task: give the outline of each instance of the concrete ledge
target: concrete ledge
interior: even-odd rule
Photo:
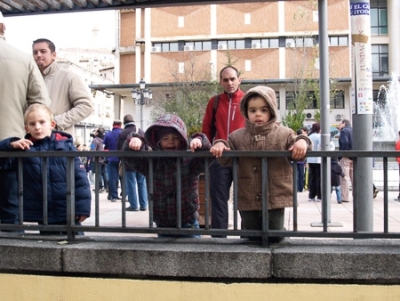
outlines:
[[[304,279],[315,280],[369,280],[392,283],[400,283],[400,242],[396,240],[369,240],[341,240],[325,241],[317,240],[287,241],[283,247],[273,249],[273,275],[277,278]]]
[[[271,249],[262,248],[245,244],[244,240],[220,239],[173,239],[114,237],[92,237],[91,239],[85,238],[78,238],[74,244],[60,244],[54,237],[45,240],[29,239],[17,240],[4,238],[0,240],[0,253],[2,257],[0,264],[0,272],[19,272],[54,273],[62,275],[74,274],[97,275],[112,277],[140,278],[145,277],[188,277],[203,278],[266,279],[271,277]]]
[[[97,277],[128,278],[138,279],[143,278],[192,278],[221,281],[263,281],[286,282],[292,280],[299,282],[330,282],[334,280],[352,282],[400,283],[400,242],[395,240],[321,240],[287,239],[282,243],[265,248],[258,245],[251,245],[240,239],[167,239],[132,237],[101,237],[79,238],[75,244],[61,244],[56,238],[42,239],[25,238],[21,239],[0,238],[0,273],[22,273],[51,274],[63,276],[74,275],[81,275]]]

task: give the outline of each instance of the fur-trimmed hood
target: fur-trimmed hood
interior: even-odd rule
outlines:
[[[247,91],[245,95],[243,97],[241,101],[240,106],[241,113],[245,118],[248,122],[248,116],[247,112],[248,104],[249,99],[253,98],[254,96],[258,96],[263,98],[266,102],[271,113],[271,117],[269,121],[267,122],[271,123],[275,123],[277,119],[277,104],[275,91],[271,88],[267,86],[255,86]]]

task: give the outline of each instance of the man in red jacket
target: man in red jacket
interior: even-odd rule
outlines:
[[[223,139],[227,140],[229,134],[237,129],[244,127],[245,121],[240,112],[240,101],[245,93],[239,88],[241,81],[238,70],[232,66],[226,66],[220,72],[220,84],[225,92],[213,97],[209,100],[203,120],[202,131],[208,138],[211,143],[215,139]],[[233,174],[232,167],[223,167],[216,161],[210,166],[210,191],[212,208],[211,227],[215,229],[227,229],[229,216],[228,209],[228,202],[230,195],[230,189],[233,179]],[[213,106],[216,100],[218,103],[217,107]]]

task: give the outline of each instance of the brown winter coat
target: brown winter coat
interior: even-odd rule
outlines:
[[[249,90],[243,98],[241,102],[241,112],[246,119],[245,128],[239,129],[230,134],[227,141],[221,140],[214,141],[214,144],[218,142],[223,142],[233,150],[246,150],[250,151],[265,150],[274,150],[281,151],[288,150],[298,139],[304,139],[309,143],[308,150],[311,150],[311,142],[307,136],[299,135],[298,137],[292,129],[277,124],[277,109],[275,92],[271,88],[263,86],[258,86]],[[262,210],[262,169],[261,158],[247,157],[238,158],[238,209],[242,211]],[[280,157],[275,157],[267,160],[268,164],[268,189],[267,193],[268,209],[275,209],[293,206],[293,173],[290,158]],[[247,115],[247,103],[250,96],[258,95],[265,99],[271,112],[271,118],[269,122],[261,125],[256,125],[249,122]],[[228,166],[232,164],[232,159],[223,156],[217,159],[221,165]]]

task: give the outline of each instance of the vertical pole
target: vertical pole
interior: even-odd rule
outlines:
[[[143,128],[143,110],[144,100],[144,96],[143,92],[141,92],[140,97],[140,124],[142,130]]]
[[[352,94],[354,94],[352,101],[353,127],[353,150],[366,151],[372,151],[372,125],[373,103],[371,51],[371,41],[370,9],[369,0],[350,0],[351,28],[351,36],[353,56],[353,60]],[[355,231],[373,231],[373,205],[372,194],[373,196],[372,158],[357,158],[354,167],[353,179],[354,179],[352,190],[353,190],[354,206],[356,216]]]
[[[328,43],[327,0],[319,0],[318,3],[319,27],[319,45],[320,67],[320,79],[319,83],[320,87],[320,102],[321,124],[321,150],[325,151],[329,150],[330,138],[329,113],[330,109],[330,97],[329,74],[329,60]],[[330,182],[331,184],[330,175],[330,158],[324,157],[321,161],[322,205],[322,221],[324,228],[331,222],[330,217],[330,203],[331,189]]]
[[[388,26],[389,30],[388,33],[390,42],[389,45],[389,66],[388,70],[390,75],[394,73],[399,76],[400,72],[400,59],[398,54],[400,50],[400,38],[398,34],[396,34],[396,30],[390,30],[396,28],[400,28],[400,21],[398,17],[398,13],[400,10],[400,1],[396,0],[387,0],[387,10]]]

